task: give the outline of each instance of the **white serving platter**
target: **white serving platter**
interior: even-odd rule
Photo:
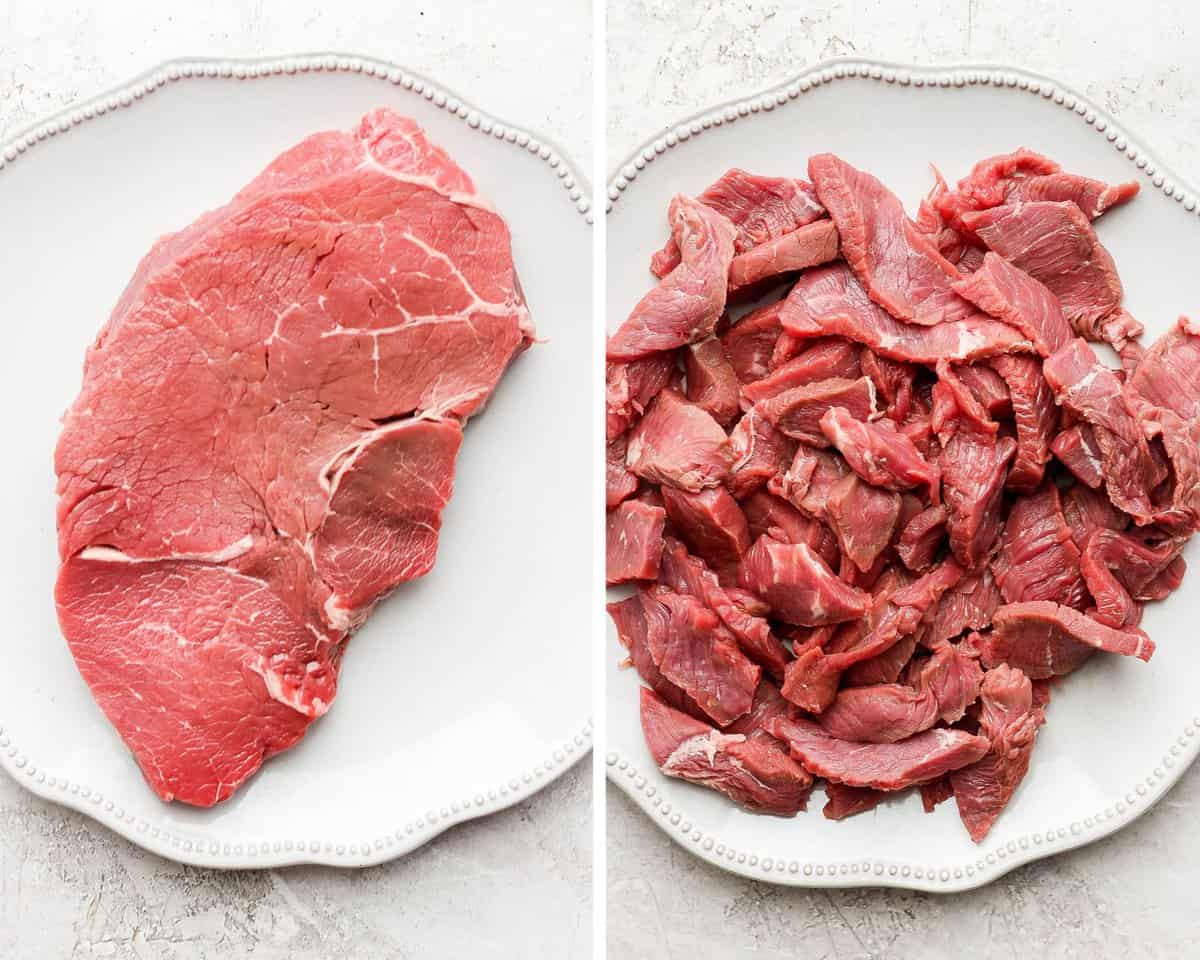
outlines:
[[[0,764],[33,792],[82,811],[153,852],[195,865],[262,868],[304,861],[359,867],[405,854],[455,823],[496,811],[532,794],[590,751],[588,622],[592,599],[592,519],[586,490],[592,485],[589,392],[579,388],[595,368],[591,329],[591,215],[587,182],[557,147],[523,128],[496,119],[421,76],[374,59],[323,54],[263,60],[172,62],[31,128],[0,147],[0,308],[10,336],[0,361],[0,396],[10,412],[1,492],[9,507],[8,548],[0,559],[0,602],[9,613],[0,643]],[[348,127],[377,105],[412,116],[461,164],[510,223],[518,271],[542,342],[517,359],[485,412],[468,425],[434,572],[394,593],[350,643],[335,705],[297,747],[271,760],[232,799],[208,811],[158,801],[80,679],[57,626],[52,593],[56,570],[53,453],[60,417],[79,388],[83,355],[140,259],[157,237],[222,204],[284,149],[317,130]]]
[[[829,150],[877,175],[903,198],[911,213],[932,182],[928,163],[935,162],[952,183],[985,156],[1025,146],[1044,152],[1071,170],[1114,181],[1137,178],[1144,189],[1132,204],[1105,217],[1098,228],[1126,283],[1126,305],[1146,326],[1148,340],[1164,332],[1182,312],[1200,316],[1200,278],[1195,265],[1200,242],[1199,193],[1162,166],[1136,137],[1094,105],[1057,82],[1026,71],[988,65],[927,69],[858,59],[826,62],[758,96],[715,106],[664,130],[615,171],[608,188],[608,302],[614,323],[649,289],[648,258],[666,236],[666,209],[672,194],[698,192],[732,165],[771,175],[805,176],[807,156]],[[1159,646],[1151,664],[1100,655],[1056,688],[1026,779],[983,844],[972,844],[950,802],[927,816],[912,795],[839,823],[823,819],[819,793],[806,814],[786,820],[747,813],[712,791],[660,775],[644,744],[638,718],[636,673],[616,667],[624,653],[609,625],[606,772],[673,839],[708,862],[755,879],[800,886],[891,886],[945,892],[977,887],[1026,862],[1100,839],[1132,821],[1165,794],[1200,750],[1200,657],[1193,626],[1200,612],[1200,551],[1194,541],[1186,555],[1194,570],[1168,602],[1148,605],[1143,625]]]

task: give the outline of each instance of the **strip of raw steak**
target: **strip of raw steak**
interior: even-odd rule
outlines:
[[[464,419],[482,408],[511,360],[531,342],[532,327],[512,262],[509,230],[461,169],[410,120],[378,109],[351,130],[319,133],[283,154],[228,204],[156,244],[141,264],[86,358],[82,389],[65,418],[56,453],[60,568],[56,596],[61,625],[84,679],[160,798],[208,806],[229,797],[269,756],[294,744],[333,700],[343,642],[386,592],[432,568]]]

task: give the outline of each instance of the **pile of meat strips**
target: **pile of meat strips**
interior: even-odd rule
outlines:
[[[1136,183],[1114,186],[1066,172],[1045,157],[1023,150],[981,161],[953,190],[940,178],[913,222],[882,182],[828,153],[809,160],[809,180],[761,177],[732,169],[696,199],[678,195],[670,205],[671,238],[650,262],[659,281],[609,340],[607,355],[607,574],[609,584],[636,582],[636,591],[608,609],[641,680],[641,721],[649,749],[664,773],[717,789],[748,809],[787,817],[805,808],[816,777],[825,780],[825,816],[841,820],[915,785],[928,812],[952,795],[971,838],[982,840],[1024,777],[1055,679],[1076,670],[1097,651],[1148,660],[1155,646],[1139,626],[1144,602],[1166,598],[1183,580],[1182,548],[1200,522],[1200,327],[1185,319],[1147,350],[1137,342],[1143,326],[1122,307],[1122,284],[1092,222],[1138,193]]]

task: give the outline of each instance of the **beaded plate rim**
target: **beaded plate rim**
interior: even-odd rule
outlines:
[[[267,868],[304,864],[358,867],[373,866],[412,852],[453,825],[503,810],[541,790],[591,751],[593,723],[588,719],[560,741],[544,744],[543,760],[499,783],[482,784],[462,796],[451,798],[380,836],[361,836],[343,830],[331,836],[217,838],[208,827],[191,830],[135,816],[116,799],[58,772],[41,768],[13,742],[11,733],[0,723],[0,765],[20,786],[45,799],[80,812],[150,852],[188,865],[226,869]],[[26,126],[0,143],[0,174],[45,141],[65,135],[85,123],[133,106],[170,84],[188,80],[214,79],[247,81],[309,73],[357,73],[389,83],[444,109],[480,134],[510,144],[541,160],[556,176],[576,212],[590,225],[594,222],[589,182],[565,153],[550,140],[479,109],[423,75],[380,58],[325,52],[255,58],[184,58],[167,61],[114,88],[91,97]]]
[[[865,859],[849,861],[803,861],[774,857],[767,852],[740,849],[696,827],[683,809],[669,801],[634,762],[617,750],[605,751],[606,776],[680,846],[719,868],[755,880],[792,886],[828,888],[882,886],[938,893],[961,892],[986,885],[1021,865],[1102,839],[1134,821],[1163,797],[1200,753],[1200,713],[1170,743],[1149,774],[1131,786],[1124,797],[1085,818],[999,843],[982,843],[975,858],[951,865]],[[613,172],[607,185],[606,214],[611,213],[640,175],[658,157],[702,136],[708,130],[785,108],[810,91],[841,80],[862,80],[900,87],[950,89],[989,85],[1039,97],[1061,106],[1090,127],[1133,164],[1138,173],[1190,215],[1200,215],[1200,192],[1152,157],[1138,137],[1074,89],[1032,70],[988,64],[960,64],[928,67],[860,57],[836,58],[820,62],[761,92],[705,108],[664,129],[636,149]],[[652,767],[650,777],[662,777]]]

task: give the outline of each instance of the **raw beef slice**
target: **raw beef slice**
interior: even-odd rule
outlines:
[[[66,415],[57,449],[59,572],[56,594],[60,623],[85,681],[160,798],[207,806],[229,797],[270,756],[294,744],[333,701],[343,643],[385,593],[433,567],[442,510],[449,499],[463,420],[482,408],[510,361],[531,342],[533,332],[512,261],[508,228],[466,175],[413,121],[378,109],[351,131],[318,133],[280,156],[230,203],[157,243],[145,257],[87,357],[80,394]]]

